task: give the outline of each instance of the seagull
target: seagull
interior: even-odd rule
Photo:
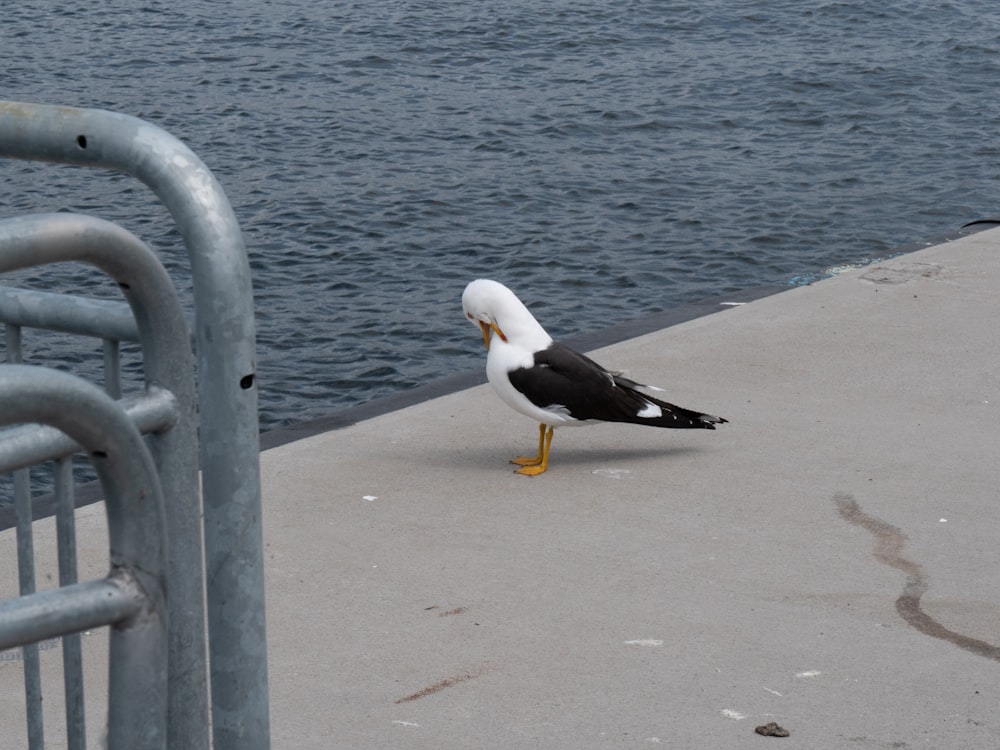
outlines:
[[[465,316],[480,329],[487,352],[487,378],[499,397],[511,408],[539,422],[539,439],[537,456],[517,456],[510,462],[519,466],[515,473],[531,476],[539,475],[547,470],[552,439],[555,427],[584,425],[602,422],[620,422],[660,427],[715,429],[715,424],[726,423],[726,419],[675,406],[651,395],[664,389],[638,383],[600,365],[584,355],[554,341],[515,294],[505,286],[493,280],[479,279],[469,283],[463,292],[462,301]]]

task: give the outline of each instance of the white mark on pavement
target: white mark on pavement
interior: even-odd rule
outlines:
[[[401,720],[393,720],[392,724],[401,726],[412,727],[417,727],[421,726],[418,723]]]
[[[722,709],[720,712],[723,717],[734,720],[741,720],[747,718],[748,716],[737,711],[729,709]]]
[[[811,678],[820,676],[823,672],[816,670],[811,670],[798,673],[795,676],[798,678]]]
[[[770,693],[771,693],[777,696],[782,697],[782,694],[779,692],[766,687],[767,686],[763,686],[763,689]]]
[[[633,645],[649,647],[658,647],[663,645],[663,640],[655,639],[638,639],[634,640],[629,640],[624,642],[625,645]]]
[[[365,495],[361,498],[366,501],[371,502],[378,499],[378,497],[377,496],[369,495]]]
[[[613,479],[620,479],[632,472],[630,470],[622,469],[603,469],[596,469],[592,471],[593,474],[607,477]]]

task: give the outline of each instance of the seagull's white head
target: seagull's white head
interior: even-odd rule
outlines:
[[[553,341],[526,307],[509,288],[495,281],[484,279],[479,279],[469,283],[463,293],[462,302],[465,315],[472,323],[480,327],[488,351],[494,336],[501,342],[523,347],[530,351],[537,351],[549,346]]]

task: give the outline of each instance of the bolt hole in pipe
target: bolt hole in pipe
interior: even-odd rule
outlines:
[[[87,137],[81,134],[77,136],[76,141],[77,145],[82,149],[87,149]]]
[[[100,450],[91,452],[92,458],[97,459],[103,459],[107,458],[108,454],[104,451],[98,451]]]
[[[245,376],[240,379],[239,384],[241,389],[246,390],[252,388],[254,384],[255,376],[254,374],[250,374]]]

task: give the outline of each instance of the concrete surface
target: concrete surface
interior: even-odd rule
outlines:
[[[716,432],[662,430],[618,425],[556,430],[549,472],[537,478],[515,476],[507,459],[535,448],[537,425],[509,410],[483,385],[266,451],[263,456],[272,735],[274,748],[754,748],[992,748],[1000,746],[1000,531],[998,521],[1000,230],[990,230],[694,320],[597,351],[596,360],[667,389],[668,400],[729,418]],[[788,739],[759,736],[753,727],[775,721],[790,732]],[[0,682],[9,693],[15,668],[2,664]],[[469,326],[469,347],[482,347],[480,335]],[[57,661],[55,649],[42,653],[46,665]]]

